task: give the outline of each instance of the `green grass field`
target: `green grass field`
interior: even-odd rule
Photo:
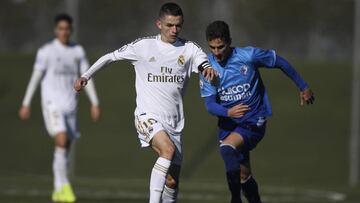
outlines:
[[[348,149],[350,104],[351,64],[335,63],[314,63],[297,61],[294,64],[316,93],[316,105],[300,108],[297,88],[280,70],[262,70],[263,75],[273,106],[274,115],[269,121],[265,138],[252,153],[252,167],[259,185],[265,203],[326,203],[330,202],[353,203],[360,203],[360,187],[349,188],[347,183],[348,175]],[[85,95],[81,93],[79,116],[82,135],[76,146],[74,185],[81,203],[110,202],[146,202],[149,174],[156,156],[150,149],[140,149],[133,123],[133,111],[135,107],[134,72],[130,64],[121,62],[111,65],[96,75],[95,79],[103,111],[102,121],[92,124],[89,113],[89,103]],[[32,70],[33,55],[1,54],[0,83],[0,126],[1,131],[0,154],[0,202],[14,202],[35,203],[49,202],[52,185],[51,165],[53,145],[45,130],[40,109],[39,90],[33,101],[33,114],[29,121],[23,122],[18,119],[17,112]],[[216,119],[206,113],[203,103],[199,96],[198,79],[194,74],[185,98],[186,126],[184,132],[184,160],[181,183],[180,203],[205,202],[227,202],[229,196],[225,181],[223,164],[218,152],[216,129]]]

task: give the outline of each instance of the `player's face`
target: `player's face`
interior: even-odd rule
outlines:
[[[69,42],[72,31],[72,27],[70,23],[64,20],[62,20],[57,23],[54,30],[56,38],[60,40],[59,41],[63,43],[63,44],[67,44]]]
[[[215,56],[218,61],[222,61],[226,59],[229,55],[231,50],[230,48],[230,44],[226,43],[223,39],[218,38],[208,41],[208,43],[211,53]]]
[[[181,30],[183,23],[183,16],[178,16],[166,15],[157,20],[156,24],[159,29],[160,29],[161,39],[166,42],[170,43],[174,43],[176,40]]]

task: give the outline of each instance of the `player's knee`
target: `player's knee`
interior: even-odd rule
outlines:
[[[223,140],[222,144],[227,145],[231,145],[237,148],[241,148],[244,143],[244,141],[243,137],[239,134],[235,133],[231,133],[228,137],[225,138],[225,140]]]
[[[248,171],[241,170],[240,175],[241,182],[245,182],[251,177],[251,173],[252,172]]]
[[[67,137],[66,133],[62,132],[55,135],[55,145],[58,147],[64,148],[68,148],[70,144],[70,140]]]
[[[172,160],[173,157],[175,153],[175,147],[172,143],[171,145],[169,145],[160,150],[160,156],[169,159],[167,160]]]
[[[167,187],[174,189],[176,189],[178,186],[178,181],[170,175],[167,175],[166,179],[166,183],[165,183]]]
[[[66,148],[67,148],[67,141],[65,140],[61,140],[57,139],[55,142],[55,144],[57,147]]]

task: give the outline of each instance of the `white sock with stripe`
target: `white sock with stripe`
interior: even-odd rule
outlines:
[[[165,184],[164,189],[162,196],[162,203],[175,203],[177,199],[177,197],[178,189],[169,188]]]
[[[152,170],[150,182],[150,198],[149,202],[152,203],[160,203],[161,198],[165,183],[167,173],[171,163],[171,161],[161,157],[159,157],[156,162]]]
[[[68,162],[66,153],[66,149],[58,147],[55,147],[53,163],[54,184],[54,187],[55,191],[59,191],[62,187],[64,184],[69,183],[69,181],[67,175],[67,162]]]

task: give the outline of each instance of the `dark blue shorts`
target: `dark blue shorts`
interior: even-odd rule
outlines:
[[[265,134],[266,126],[266,118],[262,117],[259,117],[255,119],[250,119],[245,121],[241,123],[228,123],[225,125],[220,125],[219,123],[219,139],[221,143],[227,136],[228,136],[233,132],[235,132],[239,134],[243,137],[244,141],[244,146],[241,151],[244,152],[249,151],[255,148],[257,144],[261,141]],[[245,153],[242,154],[246,157],[243,158],[247,158]]]

